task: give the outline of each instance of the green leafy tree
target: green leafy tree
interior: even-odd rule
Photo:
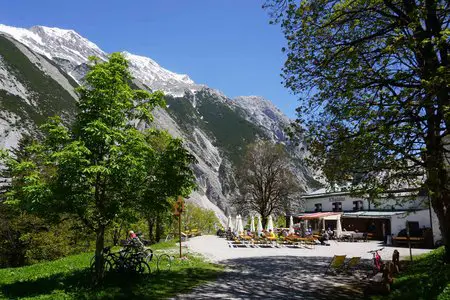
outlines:
[[[182,230],[189,231],[195,229],[199,232],[203,234],[209,234],[214,233],[217,227],[221,226],[220,222],[213,210],[206,209],[199,206],[193,203],[185,203],[185,209],[182,215]],[[173,232],[178,232],[178,220],[172,223]]]
[[[293,201],[293,196],[297,195],[301,190],[298,182],[289,167],[289,159],[286,151],[283,145],[279,144],[274,144],[267,141],[260,141],[249,145],[238,171],[237,181],[241,195],[232,201],[233,206],[243,214],[255,212],[259,213],[262,218],[262,224],[265,228],[269,215],[274,214],[283,214],[289,209]]]
[[[443,0],[358,0],[354,1],[344,0],[268,0],[265,6],[272,13],[273,21],[280,23],[287,40],[287,47],[283,49],[288,55],[283,70],[285,85],[300,96],[297,125],[301,128],[308,128],[313,162],[316,167],[320,167],[330,182],[338,184],[353,182],[353,190],[368,193],[373,197],[386,190],[404,187],[427,187],[432,206],[438,217],[446,249],[446,260],[450,262],[450,207],[449,174],[450,76],[449,64],[450,46],[450,2]]]
[[[136,205],[142,191],[140,184],[147,175],[147,161],[154,153],[143,134],[135,128],[132,121],[138,119],[150,122],[152,118],[150,112],[153,107],[164,104],[162,93],[158,92],[151,94],[145,91],[131,89],[129,85],[131,78],[125,58],[120,53],[113,53],[105,63],[92,58],[92,68],[85,78],[84,85],[77,89],[80,96],[76,120],[72,128],[67,128],[59,117],[54,117],[42,127],[44,138],[42,142],[36,142],[27,148],[30,158],[19,160],[7,157],[6,162],[13,179],[12,189],[8,193],[8,202],[18,202],[26,209],[48,217],[70,214],[78,218],[96,234],[96,260],[97,280],[101,279],[103,271],[103,260],[101,253],[104,246],[105,227]]]
[[[191,168],[192,164],[196,163],[196,158],[183,147],[181,139],[171,137],[166,131],[156,130],[151,130],[146,133],[146,141],[151,146],[155,154],[146,160],[147,175],[142,185],[144,190],[141,195],[139,208],[147,220],[150,238],[151,241],[159,241],[164,230],[165,220],[169,220],[172,211],[173,199],[180,195],[184,197],[188,196],[196,186],[195,177]],[[153,235],[153,229],[155,229],[155,235]]]

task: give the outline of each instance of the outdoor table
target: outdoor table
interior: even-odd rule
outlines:
[[[341,234],[341,238],[348,238],[352,241],[354,241],[356,239],[362,239],[364,238],[364,234],[363,232],[347,231],[343,231]]]
[[[356,232],[352,233],[352,238],[355,239],[363,239],[364,237],[364,233],[362,232]]]

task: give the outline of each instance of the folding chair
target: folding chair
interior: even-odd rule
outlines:
[[[346,255],[334,255],[324,274],[325,276],[330,269],[339,270],[343,268],[345,261]]]
[[[343,269],[345,272],[349,272],[353,269],[360,263],[361,257],[351,257],[344,266]]]

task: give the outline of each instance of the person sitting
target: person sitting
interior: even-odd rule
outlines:
[[[137,235],[133,232],[135,231],[130,230],[129,232],[128,245],[129,246],[137,251],[139,251],[143,249],[144,247],[144,245]]]
[[[322,233],[318,240],[320,241],[321,245],[325,245],[329,246],[331,245],[324,242],[329,240],[329,238],[328,233],[324,230],[322,230]]]
[[[393,268],[393,272],[395,273],[399,273],[400,267],[399,257],[399,253],[398,250],[394,250],[392,257]]]
[[[305,233],[306,238],[307,237],[312,236],[312,229],[310,226]]]
[[[329,227],[327,231],[327,233],[329,237],[329,239],[333,239],[334,235],[334,231]]]
[[[273,231],[271,230],[273,229],[269,229],[269,231],[267,235],[268,238],[275,238],[276,237]]]
[[[143,231],[138,231],[138,233],[136,234],[139,239],[143,244],[145,246],[150,245],[150,240],[146,240],[143,233],[141,232]]]
[[[137,237],[137,235],[133,232],[135,231],[130,230],[129,233],[129,240],[131,240]]]

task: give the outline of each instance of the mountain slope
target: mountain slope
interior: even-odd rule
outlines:
[[[23,132],[33,133],[38,125],[42,124],[50,115],[60,115],[68,121],[75,108],[75,102],[77,97],[73,90],[76,85],[75,81],[49,60],[31,51],[23,45],[9,37],[0,35],[0,104],[1,108],[0,119],[0,144],[7,147],[14,146]]]
[[[204,85],[196,84],[186,75],[177,74],[165,69],[149,58],[123,52],[129,61],[130,69],[137,87],[149,90],[161,90],[166,93],[167,109],[155,109],[155,124],[139,124],[142,128],[153,126],[167,130],[175,136],[183,138],[186,146],[197,158],[199,162],[194,168],[199,187],[190,197],[194,201],[215,211],[221,219],[225,220],[224,212],[229,210],[229,199],[236,196],[238,192],[235,182],[234,174],[247,145],[260,138],[285,143],[284,128],[289,125],[290,120],[270,102],[260,97],[253,96],[230,99],[220,92]],[[61,114],[68,120],[73,116],[76,98],[73,89],[88,71],[87,62],[89,56],[94,55],[106,60],[107,54],[94,44],[71,30],[34,26],[30,30],[0,25],[0,100],[3,110],[0,119],[2,131],[0,138],[4,146],[12,147],[21,133],[33,131],[48,115]],[[301,188],[307,190],[314,181],[309,170],[304,165],[305,146],[286,145],[292,157],[291,167],[296,174]]]

